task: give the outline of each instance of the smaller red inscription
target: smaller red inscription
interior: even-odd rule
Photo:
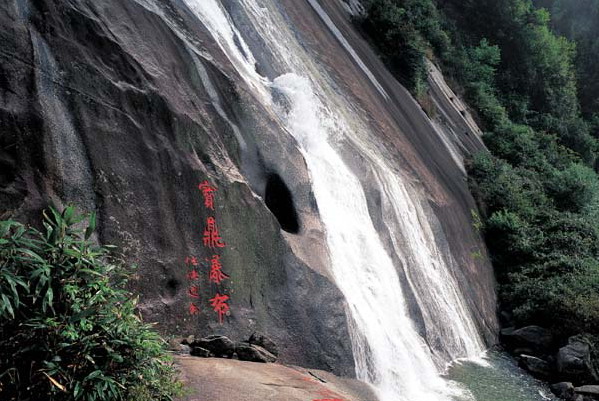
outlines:
[[[200,310],[198,306],[194,303],[190,303],[189,307],[189,311],[190,315],[198,315],[200,312]]]
[[[193,269],[187,273],[187,278],[192,281],[193,281],[197,280],[200,276],[196,269]]]
[[[190,287],[188,291],[189,296],[193,298],[199,298],[199,287],[198,285],[194,285]]]
[[[195,257],[189,256],[185,258],[185,264],[188,265],[196,266],[198,265],[198,261],[197,257]]]

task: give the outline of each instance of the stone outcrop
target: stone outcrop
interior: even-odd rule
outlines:
[[[571,382],[561,382],[550,385],[550,387],[553,393],[557,396],[565,400],[570,400],[568,401],[574,400],[576,395],[574,389],[574,387]]]
[[[578,387],[574,388],[575,393],[584,396],[585,398],[589,398],[592,400],[599,400],[599,385],[585,385]]]
[[[260,346],[272,354],[276,356],[279,354],[277,345],[268,337],[266,335],[259,333],[253,333],[248,340],[249,344]]]
[[[236,348],[235,343],[227,337],[223,336],[216,335],[212,335],[205,338],[199,339],[194,340],[190,345],[193,350],[197,349],[201,350],[205,350],[214,356],[219,357],[232,358],[235,352]],[[199,353],[204,354],[200,350]]]
[[[576,384],[594,382],[599,382],[599,378],[591,361],[590,347],[588,343],[583,340],[575,338],[570,338],[567,345],[559,349],[556,359],[557,369],[560,378],[572,381]]]
[[[520,366],[528,371],[534,376],[538,378],[546,380],[552,378],[553,370],[550,364],[544,360],[533,356],[527,355],[520,355],[520,357],[518,358]]]
[[[547,329],[537,326],[528,326],[517,329],[509,328],[501,330],[501,340],[503,344],[517,354],[526,353],[536,355],[544,355],[550,353],[553,342],[553,336]]]
[[[268,363],[269,362],[276,362],[277,357],[262,347],[254,344],[242,343],[238,343],[235,348],[236,354],[239,360],[243,361],[258,362]]]

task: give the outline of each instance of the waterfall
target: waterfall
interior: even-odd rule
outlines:
[[[269,110],[277,113],[283,124],[298,143],[308,166],[319,211],[326,230],[333,277],[347,301],[357,376],[374,386],[381,401],[445,401],[465,396],[457,386],[439,375],[443,364],[457,358],[474,357],[482,352],[483,344],[452,272],[457,264],[441,245],[443,239],[434,216],[418,189],[397,170],[376,145],[376,139],[357,111],[299,41],[286,20],[280,15],[276,0],[239,0],[239,5],[277,63],[280,75],[271,81],[255,72],[256,60],[247,43],[221,3],[215,0],[183,0],[207,28],[235,68]],[[371,171],[382,200],[381,205],[385,225],[391,237],[391,246],[385,245],[370,215],[364,186],[343,157],[348,148],[360,154],[356,161],[362,163],[365,170]],[[418,327],[410,315],[405,288],[410,289],[420,311],[423,328]],[[346,40],[343,45],[354,59],[358,57]],[[364,63],[358,61],[359,66],[366,72]],[[378,89],[382,96],[385,92],[379,84]],[[367,79],[377,80],[370,74]]]

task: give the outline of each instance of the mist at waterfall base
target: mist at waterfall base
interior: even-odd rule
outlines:
[[[380,401],[533,401],[546,399],[535,381],[522,375],[510,360],[492,353],[482,362],[467,362],[480,357],[484,350],[483,342],[453,274],[456,261],[441,249],[443,240],[434,215],[426,210],[427,201],[416,186],[396,168],[394,161],[384,153],[384,145],[377,146],[377,139],[362,116],[298,39],[297,34],[281,14],[276,0],[242,0],[227,7],[239,7],[245,23],[238,26],[223,4],[216,0],[183,0],[211,33],[215,41],[258,100],[274,113],[301,149],[311,175],[313,190],[326,233],[331,260],[331,272],[348,305],[348,316],[357,377],[375,388]],[[384,224],[391,237],[391,248],[385,246],[371,217],[364,185],[346,160],[348,149],[360,156],[353,162],[362,164],[360,168],[371,171],[373,182],[381,196],[381,211],[385,218]],[[256,54],[252,53],[252,38],[242,35],[248,27],[259,36],[262,50],[279,65],[271,67],[277,74],[268,78],[256,72]],[[408,311],[406,289],[410,291],[426,328],[426,339]],[[365,64],[356,60],[383,97],[385,93]],[[460,357],[465,361],[453,364],[443,375],[446,364]],[[350,44],[340,38],[347,51]],[[206,74],[201,74],[203,80],[210,80]],[[320,18],[327,19],[319,9]]]

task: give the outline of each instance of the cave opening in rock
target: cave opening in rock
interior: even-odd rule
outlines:
[[[265,202],[267,206],[277,219],[283,230],[294,234],[299,232],[300,227],[299,220],[291,192],[285,183],[278,174],[273,173],[268,176],[265,192]]]

